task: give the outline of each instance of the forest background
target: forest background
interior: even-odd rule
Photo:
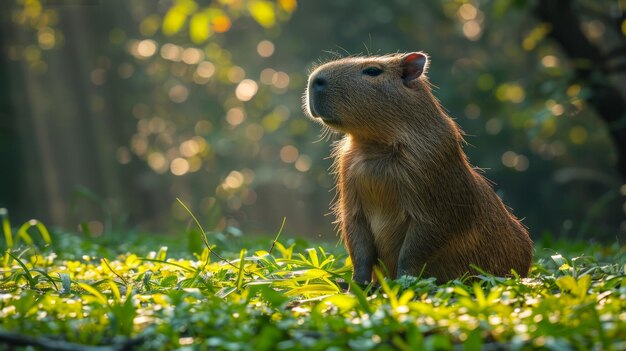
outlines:
[[[316,63],[346,55],[372,55],[410,51],[426,51],[432,59],[428,74],[437,97],[468,135],[465,149],[472,164],[483,169],[501,197],[526,224],[535,238],[546,236],[613,241],[626,232],[626,110],[625,97],[626,28],[623,1],[428,1],[416,3],[408,0],[272,1],[250,0],[191,1],[113,0],[21,0],[0,2],[0,207],[7,208],[16,224],[35,217],[48,224],[97,236],[133,228],[143,232],[174,232],[190,220],[176,197],[188,204],[211,230],[271,233],[287,218],[285,231],[293,235],[336,241],[332,216],[327,216],[334,193],[328,158],[331,141],[320,140],[320,126],[305,117],[300,106],[308,73]]]

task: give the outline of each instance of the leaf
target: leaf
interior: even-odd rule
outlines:
[[[32,308],[36,305],[37,301],[37,294],[33,291],[29,290],[20,295],[20,297],[14,304],[17,313],[23,318],[27,316]]]
[[[419,350],[423,348],[423,335],[416,326],[412,324],[413,325],[409,325],[407,333],[407,340],[412,351],[413,350]]]
[[[560,254],[556,254],[551,256],[551,259],[556,263],[557,267],[562,267],[563,265],[568,263],[566,259]]]
[[[484,292],[478,283],[474,283],[473,285],[473,289],[476,300],[476,301],[480,307],[485,307],[486,305],[486,298]]]
[[[20,226],[17,232],[17,236],[22,238],[29,245],[33,243],[32,239],[27,233],[28,230],[33,227],[36,227],[40,235],[44,241],[48,246],[52,241],[49,233],[46,227],[39,220],[32,219]]]
[[[205,12],[199,12],[201,13],[194,14],[191,18],[189,26],[190,36],[191,40],[196,44],[200,44],[207,40],[211,36],[210,18]]]
[[[266,28],[270,28],[274,26],[276,22],[275,7],[274,3],[268,1],[258,0],[254,0],[249,2],[248,9],[250,13],[254,20],[262,26]]]
[[[166,246],[162,246],[159,250],[157,254],[155,259],[158,261],[164,261],[166,260],[168,247]]]
[[[427,337],[424,341],[424,349],[429,351],[432,350],[452,350],[452,345],[450,339],[445,335],[436,334]]]
[[[237,289],[240,291],[243,283],[243,277],[245,265],[245,257],[246,251],[247,250],[243,249],[240,251],[239,262],[239,269],[236,284]]]
[[[306,249],[307,254],[308,253],[311,264],[316,267],[319,267],[319,260],[316,249],[314,248],[313,248]]]
[[[455,286],[453,289],[454,293],[460,296],[466,297],[470,297],[470,295],[468,291],[466,290],[461,286]]]
[[[114,297],[114,301],[117,303],[120,303],[121,301],[121,296],[120,291],[117,285],[114,281],[109,281],[109,285],[111,289],[111,291]]]
[[[189,14],[193,12],[198,6],[192,1],[188,0],[186,1],[180,1],[169,9],[166,14],[163,21],[162,28],[163,33],[167,36],[171,36],[179,32],[182,28]]]
[[[409,351],[413,350],[410,345],[405,342],[399,335],[394,335],[391,341],[394,346],[398,349],[402,351]]]
[[[468,337],[464,342],[463,345],[465,351],[479,351],[483,349],[483,340],[480,329],[476,329],[469,332]]]
[[[61,280],[61,283],[62,289],[60,293],[62,294],[66,294],[70,292],[71,290],[71,280],[69,274],[65,273],[59,273],[59,276]]]
[[[406,305],[412,300],[415,295],[415,292],[412,290],[408,290],[404,291],[398,301],[400,306],[405,305]]]
[[[261,297],[264,301],[268,303],[269,307],[278,308],[284,304],[289,298],[283,294],[277,291],[273,288],[269,286],[265,285],[257,285],[251,288],[250,287],[251,294],[255,294]]]
[[[144,290],[148,292],[152,291],[151,284],[152,271],[149,270],[145,272],[142,281],[144,286]]]
[[[0,217],[2,221],[2,227],[7,247],[9,250],[12,249],[13,245],[14,245],[11,227],[8,215],[8,211],[4,208],[0,208]]]
[[[147,258],[138,258],[139,261],[143,261],[152,262],[160,264],[167,265],[179,268],[182,270],[189,272],[195,272],[195,270],[191,268],[183,266],[180,264],[168,261],[159,260]]]
[[[556,281],[557,286],[561,289],[562,292],[568,292],[575,293],[577,290],[578,286],[576,280],[571,276],[565,276],[558,278]]]
[[[215,296],[219,298],[224,298],[226,297],[237,290],[237,288],[235,287],[226,287],[219,290],[219,291],[215,293]]]
[[[297,7],[297,1],[295,0],[278,0],[278,3],[281,8],[285,11],[291,13],[295,11]]]
[[[588,293],[588,290],[590,286],[591,282],[591,276],[589,275],[584,275],[579,278],[577,282],[578,289],[577,292],[578,297],[581,298],[585,297]]]
[[[395,291],[391,289],[388,283],[385,279],[381,271],[376,267],[374,270],[375,275],[383,290],[386,294],[392,309],[394,310],[397,308],[398,304],[398,300],[397,295]]]
[[[36,268],[31,270],[34,271],[40,274],[41,276],[37,278],[43,277],[54,286],[55,290],[59,291],[55,281],[54,280],[47,272],[42,269],[38,268]]]
[[[280,252],[283,259],[291,260],[293,256],[294,244],[290,245],[287,249],[282,243],[276,241],[276,246],[275,246],[279,251]]]
[[[171,287],[175,285],[178,281],[178,277],[174,275],[173,275],[162,278],[159,283],[159,285],[162,287]]]
[[[90,285],[89,285],[85,283],[78,282],[79,287],[86,291],[95,297],[100,304],[104,305],[108,305],[108,301],[106,297],[99,291]]]
[[[351,310],[358,303],[357,299],[353,296],[344,294],[337,294],[339,295],[334,295],[327,298],[323,300],[323,302],[330,303],[335,306],[339,308],[343,312]]]
[[[27,280],[31,288],[35,288],[37,283],[33,276],[32,276],[30,271],[26,265],[16,256],[9,252],[8,251],[8,255],[12,258],[21,266],[24,271],[24,276]]]
[[[314,269],[309,269],[301,271],[298,272],[301,273],[297,275],[289,279],[289,280],[296,281],[311,280],[325,277],[330,275],[327,271],[321,269],[313,268]]]
[[[298,294],[307,295],[314,295],[333,294],[339,291],[336,286],[325,284],[308,284],[303,286],[297,287],[285,292],[285,295],[289,296],[300,295]]]

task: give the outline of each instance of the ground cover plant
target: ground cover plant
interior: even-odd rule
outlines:
[[[0,268],[0,349],[91,350],[186,350],[205,349],[228,350],[344,350],[519,350],[536,349],[559,350],[626,350],[626,249],[620,242],[609,245],[552,241],[546,236],[536,249],[536,258],[530,277],[505,279],[484,274],[437,285],[432,279],[407,277],[393,281],[381,280],[379,286],[362,288],[350,283],[351,263],[340,245],[319,245],[289,238],[247,238],[235,229],[203,235],[204,230],[192,228],[178,237],[149,236],[127,233],[93,238],[60,232],[51,233],[37,220],[12,229],[7,213],[2,212],[3,241]]]

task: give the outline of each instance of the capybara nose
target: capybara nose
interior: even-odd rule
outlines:
[[[313,79],[312,84],[311,82],[313,91],[317,93],[322,92],[326,90],[328,84],[327,80],[324,77],[318,76]]]

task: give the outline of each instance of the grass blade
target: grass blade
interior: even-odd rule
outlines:
[[[283,229],[286,222],[286,217],[283,217],[283,220],[280,228],[274,240],[273,241],[271,246],[268,252],[271,256],[272,251],[274,248],[281,234]]]
[[[7,209],[3,208],[0,208],[0,217],[2,221],[2,227],[8,251],[12,249],[14,244],[10,222],[8,217],[8,213]]]
[[[24,271],[24,275],[29,283],[30,288],[33,289],[36,287],[37,281],[35,280],[27,266],[16,256],[9,252],[8,251],[8,255],[12,258],[22,267]]]
[[[105,306],[108,305],[108,299],[98,290],[89,284],[78,282],[79,287],[86,291],[92,295],[96,298],[98,302]]]

